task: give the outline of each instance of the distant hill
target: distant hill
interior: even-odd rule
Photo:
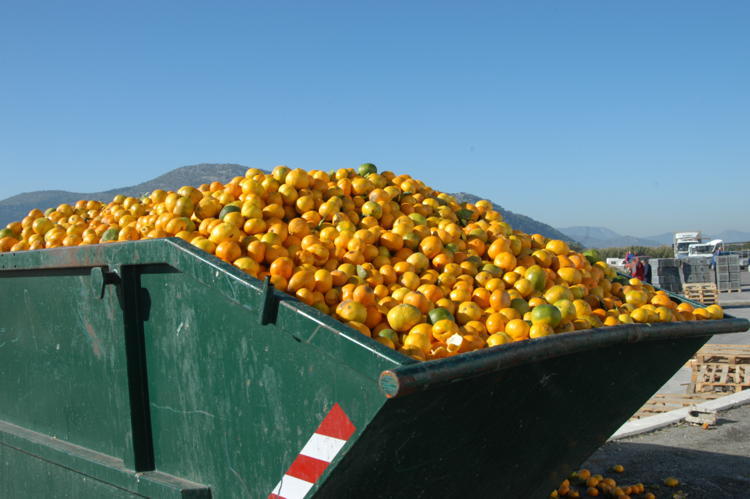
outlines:
[[[91,200],[110,201],[116,194],[137,197],[157,189],[175,190],[185,185],[196,186],[213,181],[227,182],[236,176],[243,176],[249,167],[236,164],[198,164],[177,168],[151,180],[133,186],[117,188],[101,192],[89,193],[77,193],[66,191],[36,191],[17,195],[0,201],[0,226],[4,226],[8,223],[21,219],[31,210],[35,208],[44,210],[49,207],[55,207],[63,203],[71,204],[82,199]]]
[[[575,239],[588,248],[601,248],[635,246],[642,246],[653,247],[673,244],[673,233],[666,233],[645,237],[639,237],[622,235],[604,227],[580,226],[571,227],[558,228],[558,230]],[[714,239],[720,239],[727,243],[750,241],[750,233],[736,230],[729,230],[713,235],[703,232],[703,240],[708,241]]]
[[[227,182],[236,176],[243,176],[249,167],[237,164],[198,164],[177,168],[153,179],[133,186],[117,188],[95,193],[77,193],[65,191],[38,191],[20,194],[0,201],[0,227],[12,221],[20,220],[31,210],[35,208],[44,209],[64,203],[72,204],[81,199],[109,201],[117,194],[137,197],[156,189],[175,190],[184,185],[196,186],[213,181]],[[568,236],[548,225],[521,214],[515,213],[495,204],[495,208],[504,216],[505,220],[515,228],[531,234],[538,233],[550,238],[565,240],[574,244],[577,239]],[[461,202],[475,202],[483,198],[467,193],[452,194]]]
[[[727,230],[717,234],[709,237],[709,239],[721,239],[725,242],[729,243],[736,242],[746,242],[750,241],[750,232],[739,231],[733,230]]]
[[[567,235],[561,231],[527,216],[510,211],[498,205],[493,202],[493,207],[503,215],[505,221],[509,223],[514,228],[530,234],[538,233],[550,239],[559,239],[564,240],[570,243],[576,243],[581,242],[577,238]],[[460,202],[467,202],[474,203],[482,198],[468,193],[461,192],[451,194]]]
[[[627,246],[658,246],[664,244],[656,240],[649,238],[643,238],[621,235],[605,227],[577,226],[570,227],[558,228],[559,231],[580,242],[585,247],[592,248],[622,247]],[[671,237],[670,240],[668,244],[671,244]]]

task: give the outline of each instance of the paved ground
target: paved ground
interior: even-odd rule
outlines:
[[[582,465],[595,473],[601,473],[627,486],[642,481],[658,497],[672,497],[675,492],[690,499],[733,499],[750,498],[750,403],[721,413],[718,425],[707,430],[685,423],[621,440],[608,442]],[[664,477],[677,477],[682,484],[672,490],[662,484]],[[619,474],[608,471],[615,463],[625,466],[625,472]]]
[[[640,482],[650,486],[657,497],[685,497],[691,499],[730,499],[750,498],[750,403],[721,412],[718,424],[706,430],[684,423],[617,441],[610,441],[597,451],[583,466],[616,479],[618,483],[629,484]],[[721,293],[720,302],[731,315],[750,319],[750,274],[743,272],[743,293]],[[690,369],[681,369],[658,393],[684,393],[690,378]],[[750,332],[713,336],[710,343],[750,344]],[[682,484],[673,490],[668,488],[661,483],[667,476],[676,476]],[[614,464],[623,464],[626,472],[618,474],[608,471]]]
[[[719,302],[725,310],[726,313],[736,317],[750,319],[750,272],[744,271],[741,276],[742,278],[742,292],[724,293],[720,294]],[[690,381],[691,370],[688,368],[683,368],[675,374],[675,376],[660,389],[657,393],[685,393],[686,388]],[[750,344],[750,332],[727,334],[713,336],[708,343],[729,344],[739,344],[746,345]]]

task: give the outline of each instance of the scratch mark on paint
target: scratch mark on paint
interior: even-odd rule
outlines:
[[[150,405],[157,409],[165,410],[179,414],[187,415],[190,414],[200,414],[209,417],[214,418],[215,416],[208,412],[200,410],[180,410],[167,406],[161,406],[156,404],[152,402]]]
[[[226,433],[224,435],[224,448],[226,457],[226,461],[228,466],[230,470],[237,478],[240,482],[245,491],[246,497],[251,497],[250,491],[245,481],[241,475],[232,467],[231,462],[231,458],[229,452],[229,447]]]

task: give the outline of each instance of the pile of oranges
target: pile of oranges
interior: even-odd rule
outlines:
[[[575,498],[588,497],[613,497],[617,499],[629,499],[633,497],[642,497],[646,499],[656,499],[657,495],[653,492],[662,492],[680,486],[680,481],[674,477],[668,477],[662,480],[662,484],[652,484],[647,486],[640,482],[632,485],[620,485],[615,479],[598,474],[593,474],[587,469],[581,469],[570,474],[570,478],[564,480],[557,489],[553,490],[549,496],[550,499],[555,499],[563,497]],[[615,465],[610,470],[615,473],[622,473],[625,468],[621,465]],[[683,497],[682,492],[675,494],[668,494],[669,497]]]
[[[597,259],[571,250],[565,242],[513,230],[489,201],[461,204],[448,194],[437,192],[413,177],[378,171],[373,164],[365,164],[356,169],[340,169],[329,173],[277,166],[270,174],[254,168],[225,184],[218,182],[171,191],[157,190],[142,198],[115,196],[111,202],[83,201],[42,211],[34,209],[23,219],[0,230],[0,251],[18,251],[176,236],[262,280],[267,276],[274,286],[386,345],[418,360],[429,360],[506,343],[596,327],[629,323],[723,318],[721,307],[694,308],[686,303],[676,304],[667,294],[635,279],[621,283],[612,269]]]

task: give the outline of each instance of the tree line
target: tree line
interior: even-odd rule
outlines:
[[[646,256],[654,258],[674,258],[674,251],[671,245],[663,245],[658,247],[640,246],[630,246],[605,248],[597,249],[598,252],[602,259],[611,258],[624,258],[628,251],[637,256]]]

